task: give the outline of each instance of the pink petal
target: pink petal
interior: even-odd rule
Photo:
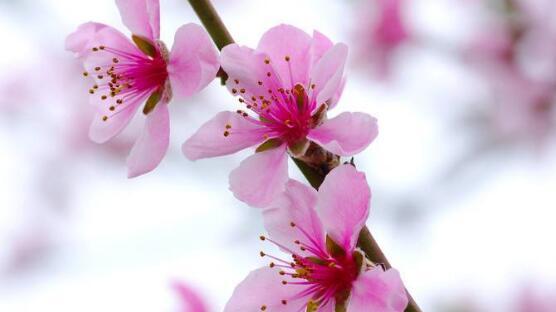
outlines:
[[[115,0],[121,15],[122,21],[131,32],[133,34],[144,38],[149,39],[153,42],[160,38],[160,15],[159,0]]]
[[[267,77],[267,71],[274,75],[274,71],[270,65],[265,64],[266,54],[258,52],[250,48],[234,44],[230,44],[222,49],[220,61],[222,67],[229,76],[226,86],[232,94],[239,95],[238,90],[245,89],[247,94],[257,96],[262,95],[266,95],[268,88],[272,88],[274,82]],[[259,86],[259,81],[265,83]]]
[[[141,102],[137,101],[133,103],[129,103],[127,107],[116,114],[110,117],[105,121],[103,121],[104,113],[97,113],[92,122],[89,131],[89,138],[96,143],[104,143],[120,133],[129,123],[136,112]]]
[[[283,24],[272,28],[265,33],[261,39],[257,48],[257,51],[263,52],[269,56],[272,66],[280,76],[285,87],[292,88],[297,82],[307,86],[309,80],[309,72],[311,64],[311,56],[312,38],[305,32],[293,26]],[[290,60],[288,61],[284,60],[287,55]]]
[[[284,193],[280,195],[264,210],[263,215],[265,227],[271,239],[298,253],[302,253],[298,245],[293,242],[298,240],[306,246],[310,246],[321,251],[325,251],[324,236],[324,232],[319,218],[316,212],[315,208],[317,200],[317,193],[314,189],[294,180],[289,180],[286,185]],[[306,232],[311,239],[307,238],[300,230]],[[290,225],[291,222],[295,223],[295,228]]]
[[[324,227],[328,235],[348,252],[354,248],[360,231],[365,224],[369,213],[370,199],[371,195],[369,187],[366,181],[364,173],[358,172],[352,165],[342,165],[329,172],[319,190],[318,195],[317,210]]]
[[[278,270],[264,267],[251,272],[235,289],[231,297],[224,308],[224,312],[250,312],[261,311],[261,306],[266,306],[265,311],[278,312],[282,312],[301,311],[301,308],[307,303],[308,298],[300,298],[296,300],[288,300],[304,289],[304,286],[292,285],[282,285],[283,280],[291,280],[286,276],[281,276]],[[281,300],[287,300],[285,305]]]
[[[75,53],[76,57],[80,58],[89,53],[94,45],[93,40],[98,32],[104,28],[109,26],[99,23],[92,22],[88,22],[80,25],[74,32],[67,36],[65,43],[65,49]]]
[[[286,147],[283,143],[280,147],[254,154],[241,162],[240,166],[232,171],[229,178],[230,185],[230,189],[238,199],[253,207],[264,207],[269,204],[277,195],[283,192],[285,185],[288,180]]]
[[[313,33],[313,39],[311,48],[312,60],[312,62],[313,66],[317,61],[321,59],[324,54],[333,47],[333,44],[331,40],[323,34],[315,30]]]
[[[139,49],[133,44],[129,38],[115,28],[109,26],[105,26],[97,29],[96,31],[87,43],[86,48],[90,49],[94,47],[104,46],[127,54],[136,55],[140,57],[145,57]],[[104,67],[108,64],[112,64],[112,60],[115,54],[111,53],[99,52],[86,53],[86,56],[83,60],[85,69],[92,74],[96,71],[93,69],[97,66]],[[95,75],[92,76],[96,79]],[[84,36],[87,33],[83,33]]]
[[[364,150],[378,135],[378,131],[377,120],[368,114],[356,112],[352,113],[348,112],[344,112],[336,117],[326,121],[318,127],[311,130],[307,137],[309,139],[320,145],[332,153],[342,156],[352,156]]]
[[[164,156],[168,148],[169,142],[169,130],[170,132],[168,105],[160,101],[153,111],[147,115],[144,128],[141,135],[135,143],[127,159],[128,174],[128,178],[133,178],[151,171],[156,168]]]
[[[408,303],[408,298],[399,274],[397,270],[391,269],[383,272],[382,268],[377,267],[372,270],[362,273],[353,284],[347,310],[349,312],[371,311],[376,312],[403,312]]]
[[[181,26],[176,32],[173,46],[170,55],[168,70],[173,93],[177,96],[182,97],[188,97],[204,88],[214,79],[219,68],[218,55],[215,47],[204,28],[196,24],[191,23]]]
[[[264,141],[263,133],[264,129],[236,113],[224,111],[219,113],[213,118],[207,122],[191,137],[183,144],[182,149],[183,153],[188,159],[193,160],[230,154],[251,146],[255,145]],[[228,131],[229,135],[224,137],[224,131]],[[226,125],[232,126],[227,130]]]
[[[347,57],[348,49],[346,45],[342,43],[338,43],[324,54],[322,58],[315,64],[310,73],[311,81],[316,86],[314,91],[317,96],[317,103],[322,104],[326,102],[329,106],[329,108],[333,107],[337,100],[335,97],[339,89],[343,88],[344,76],[343,78],[344,69]]]
[[[206,305],[202,297],[195,291],[187,285],[181,282],[175,282],[171,284],[173,288],[180,297],[182,304],[182,308],[179,312],[208,312]]]

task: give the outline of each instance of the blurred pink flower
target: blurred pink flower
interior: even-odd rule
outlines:
[[[523,288],[519,295],[517,297],[517,301],[515,304],[516,308],[516,312],[551,312],[555,310],[556,300],[556,293],[553,288],[552,291],[542,291],[537,287],[532,287],[530,286]]]
[[[412,38],[404,19],[403,12],[405,0],[364,0],[361,5],[357,8],[358,22],[356,36],[356,40],[360,62],[369,64],[377,77],[383,79],[389,76],[391,60],[398,48]]]
[[[343,156],[350,156],[360,152],[374,140],[378,132],[375,118],[363,113],[344,113],[327,121],[325,113],[336,105],[342,92],[345,81],[343,74],[347,53],[347,45],[340,43],[335,45],[326,37],[315,30],[312,38],[300,29],[287,25],[279,25],[265,32],[256,50],[232,43],[222,50],[221,59],[222,66],[229,76],[227,86],[232,94],[240,96],[239,102],[245,105],[250,114],[242,110],[235,112],[222,112],[206,123],[190,138],[183,144],[183,151],[186,157],[192,160],[229,154],[261,143],[256,154],[247,158],[230,174],[230,188],[237,198],[253,206],[266,206],[275,195],[281,193],[287,180],[287,150],[293,157],[305,155],[311,141],[331,152]]]
[[[172,287],[179,297],[180,297],[181,305],[179,312],[208,312],[208,310],[204,300],[196,291],[189,286],[182,282],[177,281],[172,283]]]
[[[169,52],[163,42],[159,40],[160,30],[159,0],[116,0],[123,22],[132,33],[132,41],[117,30],[107,25],[91,22],[83,24],[66,39],[66,48],[82,59],[86,70],[83,74],[87,76],[93,76],[95,83],[89,91],[91,103],[97,108],[97,114],[90,128],[89,137],[97,143],[104,143],[121,132],[128,124],[141,104],[147,101],[142,111],[146,116],[145,128],[133,147],[127,160],[128,176],[133,177],[146,173],[156,168],[166,153],[169,143],[169,119],[168,104],[173,94],[183,97],[190,96],[206,86],[215,76],[218,69],[217,53],[208,35],[201,26],[194,24],[185,24],[176,31],[173,49]]]
[[[350,165],[343,165],[330,172],[318,192],[292,179],[287,183],[285,191],[263,212],[264,222],[270,237],[261,236],[261,240],[271,242],[293,257],[290,262],[261,252],[261,256],[273,259],[269,266],[253,271],[238,285],[224,310],[225,312],[262,311],[334,311],[336,306],[345,305],[347,312],[371,311],[378,312],[403,311],[409,301],[398,272],[393,269],[384,271],[382,267],[367,261],[362,251],[355,248],[360,230],[364,226],[369,213],[369,202],[371,194],[364,175]]]
[[[469,62],[474,65],[476,70],[488,83],[493,93],[495,101],[490,117],[496,131],[501,136],[514,139],[519,138],[538,142],[543,140],[553,127],[555,121],[553,116],[556,79],[556,29],[548,16],[544,16],[552,6],[549,2],[531,1],[513,1],[507,12],[497,12],[489,18],[489,22],[473,40],[466,51],[466,57]]]

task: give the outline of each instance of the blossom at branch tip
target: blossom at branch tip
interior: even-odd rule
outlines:
[[[291,255],[291,259],[281,258],[261,252],[261,257],[270,259],[270,265],[251,272],[236,288],[223,312],[263,311],[280,312],[313,311],[380,312],[399,312],[404,310],[408,303],[408,298],[398,272],[394,269],[384,270],[382,266],[373,263],[366,259],[364,252],[356,247],[356,242],[368,216],[371,193],[363,173],[359,172],[351,165],[342,165],[333,170],[327,176],[318,192],[311,188],[294,180],[287,182],[284,192],[274,200],[272,204],[263,210],[263,217],[268,236],[261,236],[261,240],[269,242],[277,246],[284,252]]]
[[[168,105],[173,95],[180,97],[188,97],[201,90],[213,80],[219,67],[217,52],[205,30],[201,26],[191,23],[182,26],[176,31],[173,48],[169,51],[160,39],[160,13],[158,0],[115,0],[123,22],[132,33],[131,40],[114,28],[100,23],[90,22],[80,25],[75,32],[69,35],[66,40],[66,49],[73,52],[83,62],[85,69],[83,76],[94,78],[94,83],[89,90],[90,103],[96,108],[97,113],[90,127],[89,138],[98,143],[104,143],[120,133],[129,123],[140,106],[144,103],[142,111],[146,117],[144,128],[134,145],[127,160],[128,176],[135,177],[151,171],[160,163],[168,148],[170,127]]]
[[[262,207],[270,203],[274,196],[282,192],[287,181],[287,155],[302,157],[313,142],[330,152],[342,156],[349,156],[359,153],[373,141],[378,133],[376,119],[367,114],[345,112],[332,119],[327,119],[327,111],[333,108],[339,100],[345,83],[344,70],[348,49],[344,43],[333,44],[325,35],[315,31],[312,37],[296,27],[281,24],[266,32],[255,49],[233,44],[226,46],[221,52],[221,65],[228,75],[227,88],[235,96],[239,96],[239,102],[245,109],[221,112],[205,124],[190,138],[184,143],[182,150],[186,157],[193,160],[230,154],[252,146],[258,146],[257,153],[247,158],[230,174],[230,188],[237,198],[253,206]]]

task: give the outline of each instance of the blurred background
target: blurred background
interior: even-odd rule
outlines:
[[[347,87],[334,115],[344,111],[364,111],[379,118],[380,137],[355,159],[359,168],[365,172],[374,194],[368,226],[424,311],[472,312],[477,311],[556,312],[556,225],[556,101],[556,3],[552,0],[216,0],[215,5],[236,41],[254,47],[264,31],[279,23],[290,23],[310,32],[315,29],[350,46]],[[80,66],[64,48],[64,38],[82,22],[97,21],[113,25],[126,33],[113,0],[0,0],[0,277],[0,312],[54,311],[175,311],[188,312],[187,297],[177,283],[199,295],[211,311],[221,311],[235,286],[250,271],[266,263],[257,256],[263,246],[257,237],[264,232],[258,211],[241,204],[227,189],[227,175],[250,151],[223,158],[190,162],[181,155],[180,144],[218,111],[237,108],[236,102],[216,81],[194,98],[171,104],[172,132],[170,151],[158,169],[145,176],[128,181],[124,162],[142,120],[106,145],[95,145],[86,138],[92,112],[87,100],[88,81],[82,77]],[[162,38],[170,47],[175,29],[184,23],[198,21],[186,0],[161,0]],[[303,179],[291,163],[291,176]]]

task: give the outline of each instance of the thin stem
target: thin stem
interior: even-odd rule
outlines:
[[[318,190],[318,189],[323,182],[324,180],[324,176],[319,172],[300,160],[292,157],[292,159],[297,166],[310,184],[314,188]]]
[[[225,46],[234,42],[234,41],[218,14],[209,0],[188,0],[204,26],[212,38],[214,42],[220,50]],[[358,245],[366,254],[371,261],[382,264],[387,268],[391,267],[389,262],[374,239],[367,227],[364,227],[359,236]],[[295,163],[311,185],[317,190],[323,182],[326,175],[334,167],[318,170],[303,161],[293,158]],[[407,290],[406,291],[410,300],[405,312],[422,312]],[[226,73],[221,69],[223,76],[219,75],[225,83]],[[321,167],[332,163],[329,162],[325,164],[323,163]],[[340,163],[334,163],[336,165]]]
[[[207,0],[188,0],[191,6],[197,15],[218,48],[220,50],[228,44],[235,43],[232,37],[214,8],[211,2]]]
[[[213,40],[219,50],[222,50],[225,46],[235,42],[219,16],[212,4],[209,0],[188,0],[191,6],[201,21],[201,22]],[[228,77],[227,74],[221,67],[216,75],[221,78],[221,84],[224,85]]]

